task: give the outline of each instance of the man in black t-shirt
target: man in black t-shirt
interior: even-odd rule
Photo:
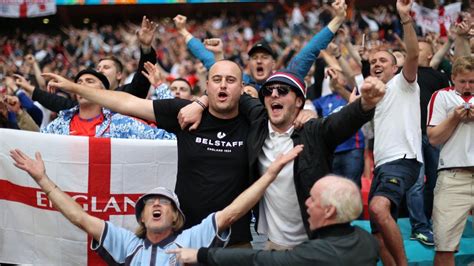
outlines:
[[[248,185],[248,164],[246,138],[249,126],[247,120],[240,115],[238,107],[242,86],[242,71],[236,63],[225,59],[214,64],[209,71],[207,84],[208,102],[209,108],[204,112],[201,124],[195,131],[180,130],[177,117],[179,110],[191,102],[183,99],[157,100],[153,101],[138,98],[130,94],[116,91],[97,90],[78,84],[73,83],[62,77],[52,74],[54,80],[50,82],[51,86],[62,88],[69,92],[75,93],[91,101],[117,112],[152,121],[157,121],[158,126],[176,134],[178,141],[178,168],[176,188],[176,192],[181,201],[181,207],[186,216],[186,223],[184,228],[188,228],[198,223],[210,213],[222,209],[231,203]],[[245,244],[250,247],[251,238],[249,224],[251,215],[247,214],[232,225],[232,234],[229,244]],[[201,106],[206,105],[198,101]]]
[[[247,122],[238,112],[238,104],[242,87],[241,70],[236,64],[230,61],[219,61],[210,69],[207,85],[209,108],[204,111],[200,126],[195,131],[181,130],[176,118],[180,109],[190,102],[170,100],[154,101],[153,106],[156,119],[159,126],[176,134],[178,141],[178,168],[176,188],[176,192],[181,200],[183,211],[186,215],[185,229],[198,223],[210,213],[220,209],[229,204],[248,186],[248,164],[246,144],[246,139],[249,126]],[[232,225],[231,244],[250,241],[249,226],[249,215]]]

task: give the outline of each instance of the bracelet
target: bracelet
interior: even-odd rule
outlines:
[[[51,191],[46,192],[46,196],[49,197],[49,194],[53,191],[58,188],[56,184],[55,187],[50,190]]]
[[[197,99],[193,102],[195,102],[200,105],[203,109],[204,110],[207,108],[205,104],[203,103],[198,99]]]
[[[412,19],[411,18],[405,21],[402,21],[401,24],[404,25],[409,24],[407,23],[412,23]]]

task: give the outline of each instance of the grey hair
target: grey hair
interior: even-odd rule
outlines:
[[[320,197],[322,206],[334,206],[337,212],[336,219],[336,223],[345,223],[349,222],[358,218],[362,212],[363,206],[360,192],[358,187],[352,180],[339,176],[332,175],[330,176],[335,177],[328,187],[321,193]]]

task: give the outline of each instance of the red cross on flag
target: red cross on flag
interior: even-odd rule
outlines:
[[[137,225],[134,214],[134,203],[139,196],[152,188],[159,186],[174,188],[177,168],[176,142],[165,140],[135,140],[91,138],[42,134],[16,130],[0,129],[0,263],[56,265],[102,265],[102,261],[90,248],[90,240],[85,233],[73,225],[51,206],[51,202],[28,174],[14,167],[13,162],[9,155],[11,149],[18,148],[33,158],[35,150],[41,152],[48,175],[62,190],[66,192],[90,214],[133,231]]]
[[[443,36],[446,36],[447,32],[452,24],[455,22],[458,16],[461,9],[462,2],[457,2],[445,6],[441,6],[437,9],[430,9],[422,6],[416,3],[413,3],[412,11],[413,11],[415,22],[416,20],[417,25],[421,27],[424,33],[431,32],[439,33]]]
[[[56,13],[56,0],[0,0],[0,17],[18,18],[31,17],[38,17],[52,15]]]

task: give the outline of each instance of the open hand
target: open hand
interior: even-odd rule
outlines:
[[[140,29],[137,32],[137,37],[140,42],[141,45],[145,47],[151,47],[151,46],[154,36],[155,31],[157,27],[157,24],[152,21],[151,21],[145,16],[143,16]]]
[[[18,168],[25,171],[38,183],[44,178],[46,177],[46,173],[44,163],[42,159],[41,154],[38,152],[35,153],[35,160],[32,159],[27,155],[18,149],[10,150],[10,156],[14,161],[14,165]]]

